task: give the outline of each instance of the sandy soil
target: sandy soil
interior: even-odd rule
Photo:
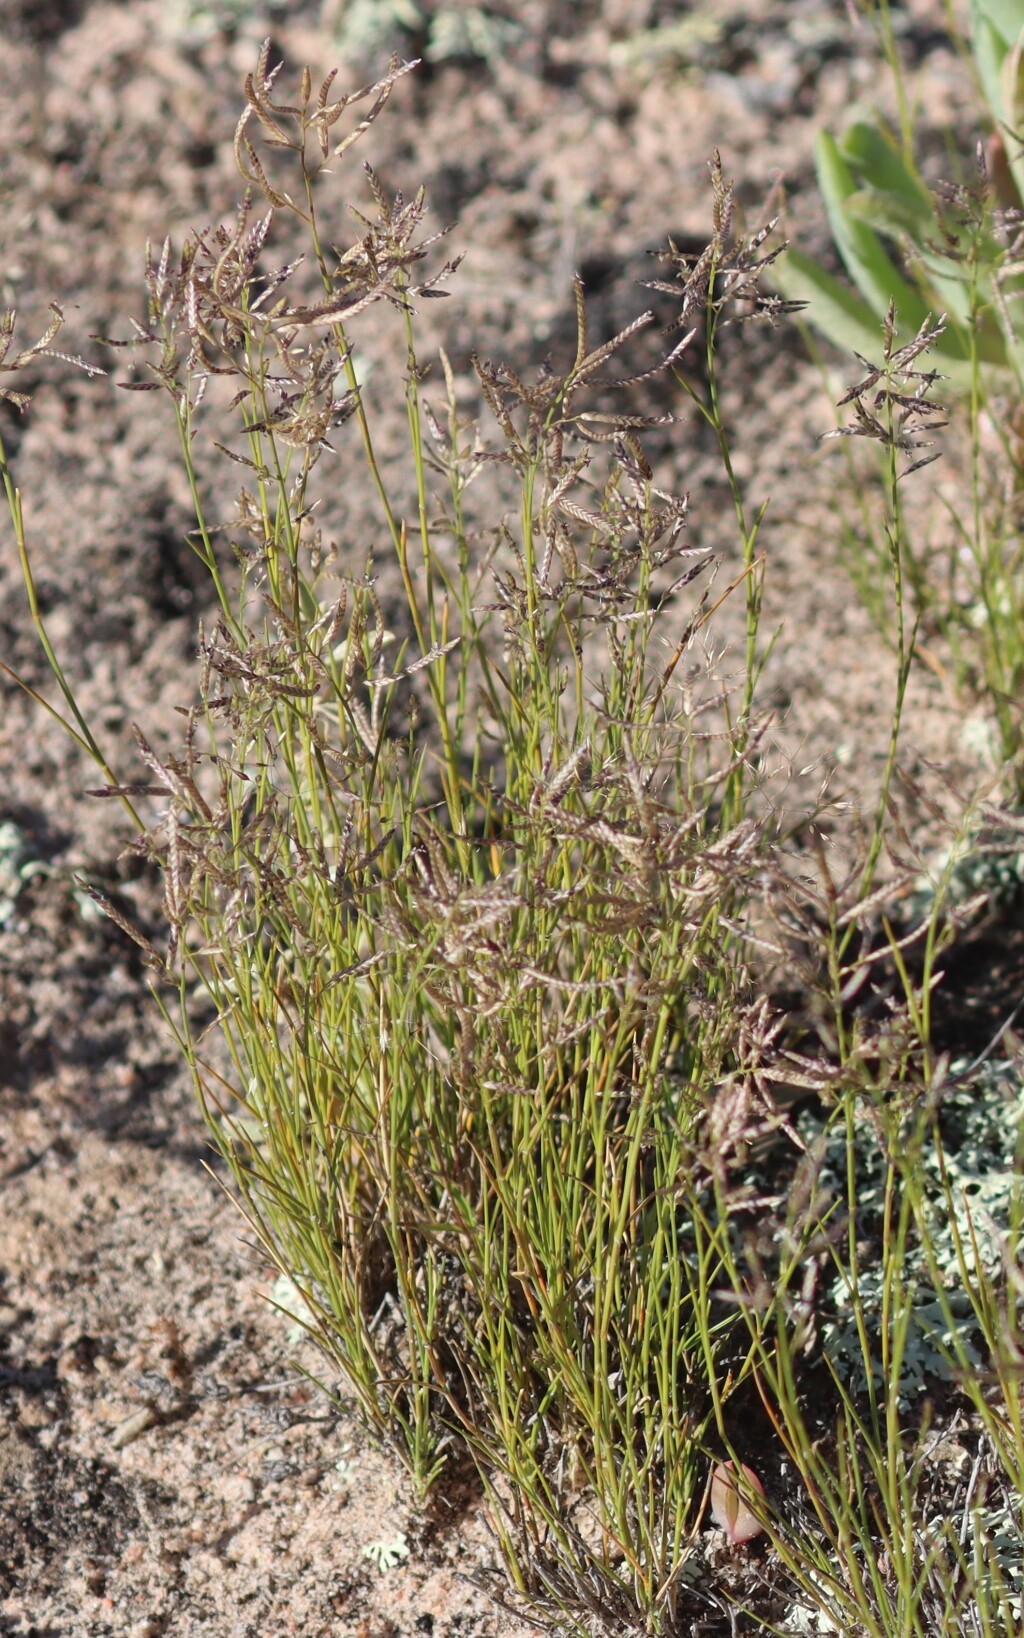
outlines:
[[[265,1297],[274,1282],[216,1177],[189,1086],[147,991],[135,950],[74,885],[80,871],[157,934],[158,885],[131,855],[117,812],[82,795],[96,777],[29,699],[4,683],[0,760],[0,1634],[54,1638],[245,1638],[291,1632],[306,1638],[473,1638],[527,1633],[468,1580],[492,1556],[485,1518],[456,1498],[424,1522],[398,1475],[299,1373],[317,1364]],[[93,383],[54,362],[32,371],[33,405],[25,416],[0,406],[0,426],[23,491],[49,629],[90,717],[129,774],[133,721],[154,741],[175,733],[173,707],[187,702],[204,579],[182,538],[190,518],[172,430],[159,396],[119,393],[126,359],[88,337],[123,333],[145,311],[140,277],[145,244],[230,212],[239,192],[230,149],[242,82],[267,31],[288,68],[334,66],[346,5],[280,5],[268,21],[247,6],[162,5],[159,0],[0,0],[0,283],[28,341],[58,296],[69,309],[65,343],[113,372]],[[875,94],[881,81],[870,38],[839,0],[724,0],[693,12],[666,0],[513,0],[489,10],[516,23],[496,56],[432,61],[402,84],[366,150],[392,188],[426,183],[438,222],[459,219],[459,301],[435,321],[463,375],[471,347],[525,364],[567,341],[571,271],[582,267],[607,334],[646,299],[630,289],[667,233],[702,235],[709,215],[706,158],[718,146],[752,222],[774,184],[785,186],[790,231],[819,255],[829,254],[810,159],[814,131]],[[801,790],[835,765],[839,790],[869,791],[885,750],[891,659],[851,592],[828,504],[831,481],[815,436],[833,424],[828,393],[792,329],[731,338],[726,360],[739,467],[755,503],[770,494],[766,628],[786,623],[764,689],[777,714],[773,752]],[[898,13],[939,164],[944,131],[970,146],[969,89],[934,3],[918,0]],[[976,773],[960,710],[925,671],[914,685],[909,753]],[[693,497],[695,538],[730,549],[724,493],[698,429],[684,426],[670,463]],[[9,533],[0,528],[0,657],[42,689],[51,687],[31,633]],[[360,560],[375,531],[370,498],[347,486],[335,513]],[[211,475],[223,514],[238,474]],[[351,51],[341,81],[360,78]],[[370,327],[367,349],[390,344]]]

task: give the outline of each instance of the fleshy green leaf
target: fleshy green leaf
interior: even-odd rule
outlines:
[[[775,283],[786,300],[806,302],[808,320],[836,346],[845,352],[855,352],[875,363],[882,363],[882,318],[885,311],[876,312],[871,305],[811,259],[790,248],[774,268]],[[970,385],[971,369],[958,337],[947,332],[933,350],[937,367],[961,388]]]
[[[891,196],[901,202],[901,231],[907,231],[917,238],[933,232],[935,214],[932,196],[915,172],[908,167],[894,140],[877,124],[858,120],[844,132],[838,147],[843,157],[864,186],[884,196]]]
[[[937,237],[935,199],[905,160],[894,138],[881,126],[859,120],[844,133],[838,145],[840,153],[861,185],[846,199],[845,210],[869,228],[904,247],[927,274],[923,279],[922,298],[930,309],[946,312],[962,327],[970,321],[970,297],[957,264],[931,249]]]
[[[1006,129],[1001,132],[1010,170],[1020,194],[1024,187],[1024,158],[1019,140],[1015,140],[1013,133],[1020,133],[1022,120],[1024,116],[1024,55],[1022,51],[1024,37],[1019,35],[1014,42],[1003,63],[1000,79]]]
[[[833,137],[822,132],[814,145],[819,184],[824,199],[835,244],[850,276],[874,312],[883,315],[891,299],[895,301],[900,327],[916,332],[925,321],[929,310],[917,291],[909,285],[888,255],[880,237],[851,211],[848,202],[857,191],[856,179]]]
[[[933,218],[924,229],[916,203],[893,191],[864,187],[851,194],[846,202],[846,208],[849,214],[881,234],[896,239],[905,234],[917,244],[925,234],[933,229]]]
[[[1020,0],[972,0],[971,11],[975,27],[982,19],[1001,38],[1007,48],[1015,42],[1024,27],[1024,3]]]
[[[1009,40],[978,7],[975,13],[973,32],[973,53],[986,101],[996,124],[1004,123],[1006,119],[1001,82],[1001,74],[1004,61],[1009,49]]]

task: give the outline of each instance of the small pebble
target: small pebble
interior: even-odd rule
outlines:
[[[110,1439],[111,1449],[118,1450],[124,1448],[161,1420],[159,1414],[153,1405],[145,1405],[122,1422],[114,1431]]]
[[[250,1505],[256,1498],[256,1488],[251,1478],[245,1474],[227,1473],[220,1478],[215,1487],[215,1493],[219,1499],[225,1502],[241,1506]]]
[[[50,1426],[54,1420],[54,1413],[40,1397],[25,1397],[20,1413],[19,1420],[23,1427],[34,1429],[42,1429]]]

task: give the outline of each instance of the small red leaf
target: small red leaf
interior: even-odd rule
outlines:
[[[744,1498],[733,1462],[717,1463],[712,1473],[710,1493],[711,1516],[734,1546],[750,1541],[763,1532],[764,1527]],[[752,1469],[744,1464],[741,1469],[745,1481],[744,1490],[764,1496],[763,1485]]]

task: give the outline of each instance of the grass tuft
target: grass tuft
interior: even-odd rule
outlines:
[[[876,492],[897,661],[888,756],[863,855],[844,880],[787,852],[759,786],[763,515],[737,481],[717,368],[721,325],[785,311],[760,285],[778,253],[770,229],[741,233],[718,155],[711,162],[710,236],[701,255],[664,252],[678,311],[657,369],[672,373],[688,347],[704,346],[704,388],[677,377],[714,433],[736,520],[736,563],[726,570],[689,542],[689,499],[666,488],[644,451],[651,420],[629,408],[642,376],[617,374],[617,353],[651,313],[594,348],[577,278],[575,351],[532,374],[475,357],[476,417],[444,351],[433,371],[421,356],[421,307],[458,286],[422,194],[392,194],[369,166],[347,218],[331,201],[336,166],[382,114],[409,62],[350,95],[305,73],[285,101],[266,46],[248,80],[234,150],[247,190],[234,221],[147,254],[148,316],[129,343],[136,389],[168,396],[196,511],[190,542],[210,577],[212,615],[200,630],[198,691],[177,750],[136,738],[144,779],[119,780],[75,703],[35,599],[21,498],[2,466],[33,619],[64,700],[62,721],[136,825],[136,849],[161,869],[168,937],[159,950],[103,899],[100,906],[140,943],[249,1223],[283,1278],[279,1288],[377,1437],[397,1452],[421,1498],[459,1466],[477,1470],[513,1597],[566,1631],[676,1633],[705,1622],[886,1638],[1018,1631],[1021,1468],[1019,1080],[988,1051],[958,1066],[933,1047],[936,964],[970,911],[959,891],[977,812],[926,878],[895,813],[899,744],[919,624],[908,604],[907,484],[942,421],[929,360],[943,327],[928,319],[904,342],[889,306],[879,362],[849,390],[847,433],[881,445],[885,481]],[[393,325],[392,374],[374,393],[404,410],[405,455],[385,461],[353,336],[371,308]],[[382,540],[363,562],[318,521],[361,458]],[[724,683],[704,644],[721,605],[743,598],[740,677]],[[216,448],[243,483],[229,523],[211,522],[197,447]],[[802,1042],[765,993],[780,961],[803,980],[817,1039]],[[932,1428],[940,1394],[972,1432],[966,1471],[942,1478]],[[269,262],[280,217],[304,237],[307,261]],[[403,1536],[366,1550],[384,1565],[408,1550]],[[54,330],[5,365],[16,370],[49,348]],[[1019,820],[985,814],[1016,849]]]

